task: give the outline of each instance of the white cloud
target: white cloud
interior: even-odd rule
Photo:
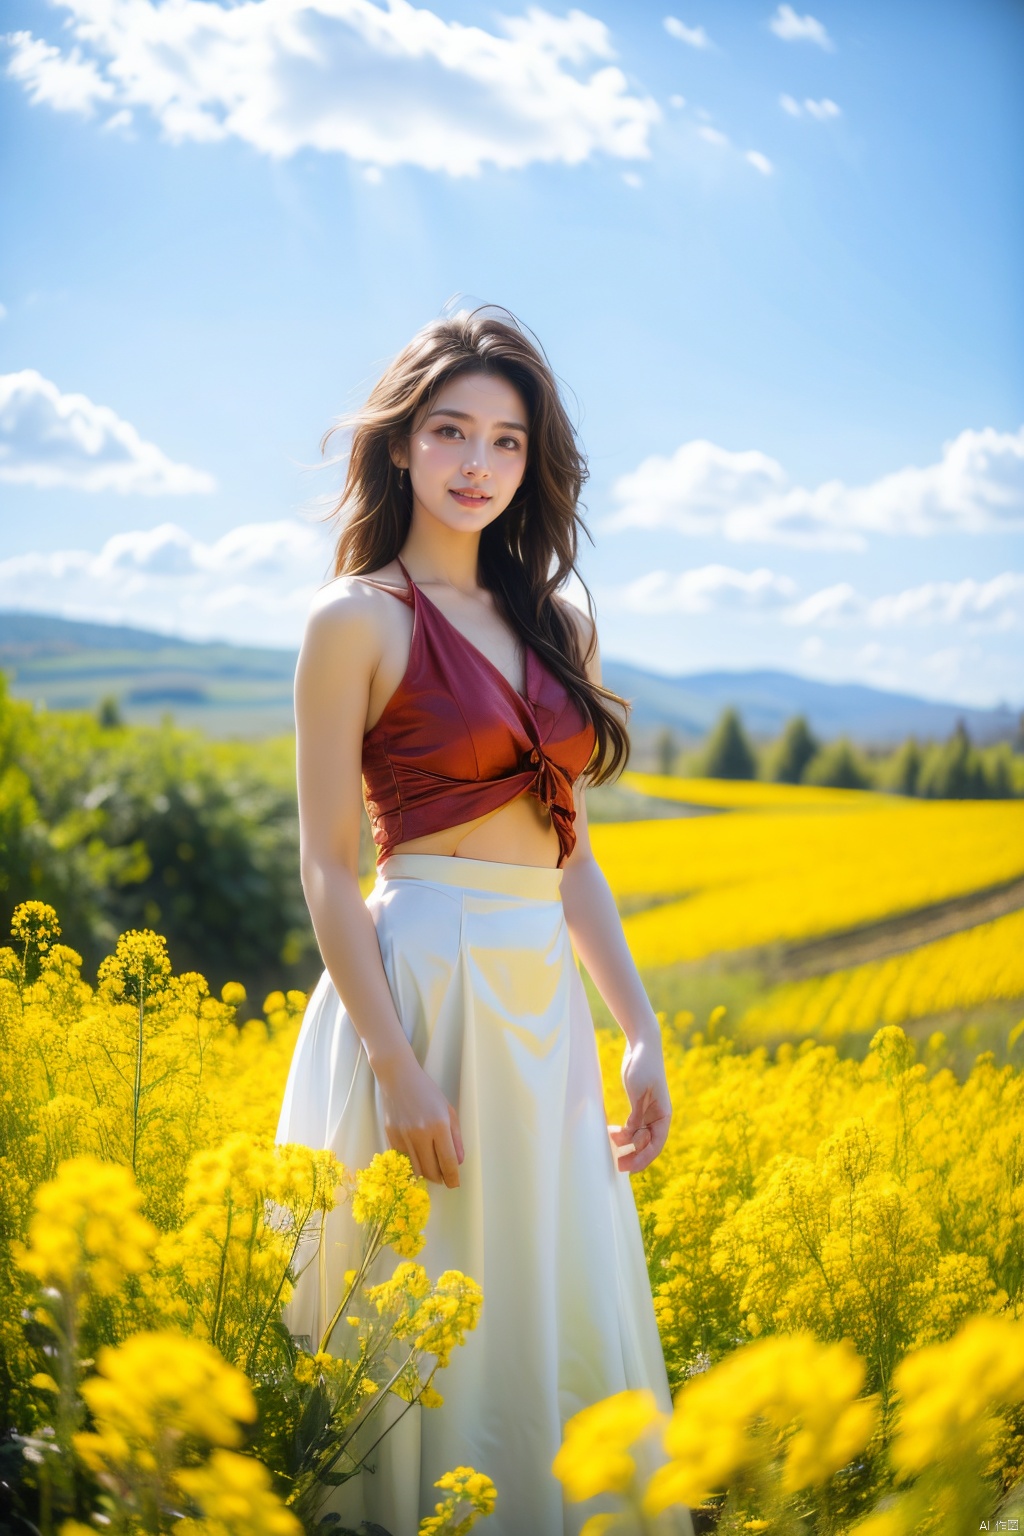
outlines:
[[[604,23],[575,8],[561,18],[533,5],[524,16],[500,19],[501,35],[443,18],[406,0],[390,0],[385,10],[371,0],[243,0],[227,6],[208,0],[59,0],[76,44],[67,55],[24,32],[11,34],[9,71],[34,99],[62,109],[89,112],[101,100],[121,110],[149,109],[169,141],[219,142],[234,137],[277,159],[306,148],[348,155],[358,163],[385,168],[405,163],[457,176],[477,174],[486,165],[515,169],[536,161],[578,164],[599,152],[626,159],[648,157],[648,130],[661,114],[653,99],[634,94],[614,59],[610,34]]]
[[[746,151],[745,159],[764,176],[770,176],[774,170],[772,162],[761,152],[754,150]]]
[[[4,39],[12,50],[6,73],[21,83],[33,104],[45,104],[56,110],[91,115],[98,102],[109,102],[115,94],[114,84],[103,77],[93,60],[83,59],[77,45],[67,54],[22,30],[7,35]]]
[[[0,322],[6,319],[8,312],[6,306],[2,303],[0,303]]]
[[[643,185],[643,179],[636,172],[622,172],[622,179],[625,184],[633,189],[640,189]]]
[[[221,635],[245,643],[293,644],[298,640],[312,594],[325,579],[330,561],[330,538],[322,526],[285,520],[239,526],[208,543],[172,523],[113,536],[98,551],[72,550],[24,554],[0,561],[0,607],[54,612],[69,617],[135,624],[199,638]]]
[[[606,528],[671,528],[684,533],[718,533],[734,542],[773,542],[808,547],[863,549],[869,534],[925,536],[943,533],[971,533],[1024,527],[1024,429],[1012,433],[968,429],[944,446],[940,461],[922,468],[910,466],[856,488],[834,479],[814,489],[791,485],[780,463],[755,450],[733,452],[701,439],[684,444],[671,456],[653,455],[615,483],[612,494],[620,506],[605,522]]]
[[[923,630],[938,627],[960,630],[963,636],[1024,630],[1024,573],[1006,572],[987,580],[932,581],[881,596],[867,596],[846,581],[801,596],[794,578],[763,566],[748,572],[721,564],[710,564],[678,573],[657,569],[625,583],[599,586],[596,590],[600,610],[610,614],[698,616],[719,613],[742,617],[762,625],[780,622],[788,628],[816,632],[804,638],[799,653],[809,658],[821,652],[824,643],[817,632],[842,629],[863,632]],[[866,664],[870,648],[881,651],[877,640],[864,641],[859,659]]]
[[[686,614],[699,614],[721,609],[776,609],[791,600],[796,592],[795,583],[788,577],[778,575],[765,567],[746,573],[718,563],[674,575],[662,570],[651,572],[631,582],[602,590],[602,603],[618,609],[640,613],[671,612]]]
[[[787,621],[798,626],[857,624],[881,630],[916,625],[948,624],[1002,630],[1024,627],[1024,573],[1006,572],[984,582],[968,577],[957,581],[933,581],[875,598],[864,597],[847,582],[825,589],[806,598],[787,613]]]
[[[789,4],[780,4],[776,12],[769,22],[769,26],[775,35],[785,41],[808,41],[816,44],[827,51],[834,51],[834,45],[823,24],[812,15],[799,16]]]
[[[707,142],[717,146],[725,146],[729,144],[729,138],[725,133],[709,125],[702,125],[697,131],[700,137]]]
[[[642,462],[635,470],[617,479],[612,493],[623,505],[604,522],[607,529],[671,527],[680,532],[697,534],[716,532],[735,507],[763,501],[771,492],[785,484],[784,472],[774,460],[756,451],[733,453],[701,438],[682,445],[670,458],[655,454]]]
[[[666,30],[672,37],[689,46],[698,49],[706,49],[712,46],[711,41],[703,26],[690,27],[675,17],[669,16],[664,18],[664,26]]]
[[[677,110],[685,108],[686,104],[686,100],[681,94],[673,94],[670,98],[670,105]]]
[[[136,429],[108,407],[97,405],[84,394],[66,394],[35,370],[29,369],[0,376],[0,482],[45,488],[64,487],[80,490],[151,494],[183,494],[212,491],[216,485],[210,474],[172,461],[157,446],[142,439]]]
[[[794,117],[801,117],[804,112],[819,121],[825,121],[841,115],[841,110],[837,103],[827,97],[817,100],[805,98],[802,105],[790,95],[783,93],[779,99],[779,104],[786,113]]]

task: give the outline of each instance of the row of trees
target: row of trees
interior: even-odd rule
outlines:
[[[800,783],[852,789],[878,789],[901,794],[938,798],[1007,798],[1024,793],[1024,760],[1006,744],[980,749],[974,746],[962,721],[946,742],[920,745],[912,736],[890,754],[870,756],[844,737],[824,744],[814,735],[803,715],[791,718],[777,740],[758,750],[747,735],[737,710],[725,709],[700,752],[683,759],[671,730],[663,731],[656,742],[657,771],[739,780],[761,778],[783,783]]]

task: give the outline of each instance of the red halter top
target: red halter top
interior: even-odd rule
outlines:
[[[399,559],[408,586],[404,592],[368,577],[358,578],[391,593],[414,610],[408,668],[377,722],[363,737],[362,766],[366,802],[380,863],[397,844],[484,816],[525,793],[532,793],[548,808],[560,842],[559,867],[575,847],[573,783],[591,759],[596,739],[593,725],[532,648],[525,649],[525,697],[517,692],[495,665],[447,619],[441,610],[417,587]]]

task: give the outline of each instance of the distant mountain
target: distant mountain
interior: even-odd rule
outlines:
[[[169,711],[180,724],[199,726],[214,735],[262,736],[292,728],[292,688],[295,651],[190,641],[137,628],[67,620],[43,614],[0,611],[0,667],[8,672],[13,694],[56,709],[94,709],[103,696],[114,695],[128,720],[155,721]],[[979,743],[1013,735],[1018,720],[1010,708],[976,709],[889,692],[858,684],[827,684],[782,671],[714,672],[667,677],[606,657],[603,671],[607,685],[633,701],[633,729],[643,738],[668,725],[684,740],[702,738],[724,707],[735,706],[753,735],[773,738],[792,714],[803,713],[816,733],[825,739],[846,733],[860,742],[885,745],[913,733],[921,739],[946,737],[960,718]]]
[[[973,738],[981,743],[1014,735],[1018,715],[1007,706],[985,709],[929,700],[854,683],[826,683],[783,671],[713,672],[665,677],[610,658],[603,668],[606,684],[633,702],[633,721],[637,727],[672,727],[683,737],[702,738],[724,707],[736,707],[747,729],[755,736],[774,737],[791,716],[803,713],[815,733],[825,739],[845,734],[864,744],[888,745],[914,733],[919,739],[945,738],[962,719]]]

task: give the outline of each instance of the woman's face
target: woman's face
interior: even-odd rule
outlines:
[[[527,409],[521,393],[498,373],[465,373],[448,382],[415,421],[406,452],[396,447],[394,461],[409,472],[416,507],[455,531],[479,532],[501,514],[511,500],[524,475],[527,462]]]

